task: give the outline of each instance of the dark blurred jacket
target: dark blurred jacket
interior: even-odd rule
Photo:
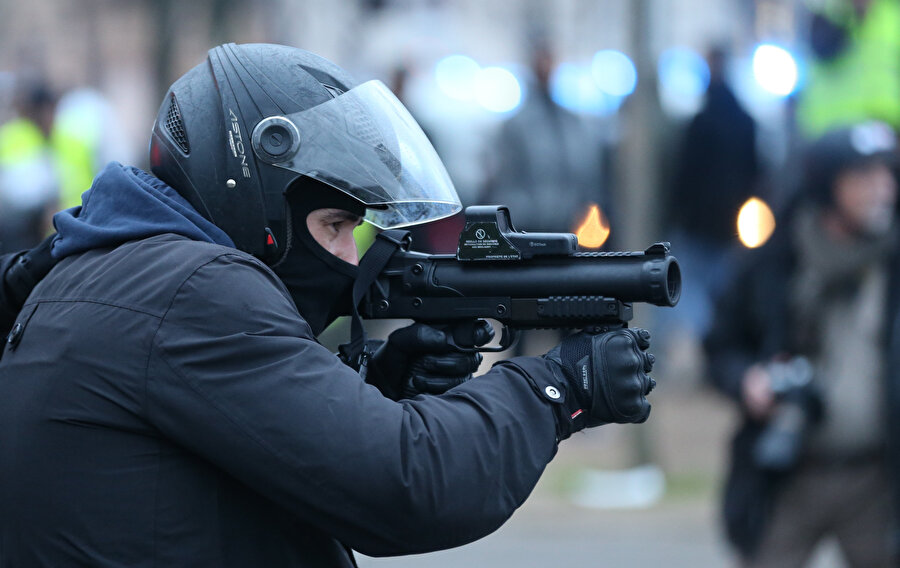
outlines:
[[[753,364],[768,361],[779,355],[803,354],[790,307],[789,292],[798,264],[791,230],[778,230],[770,242],[760,249],[746,252],[729,288],[719,299],[714,324],[705,341],[710,376],[716,387],[732,398],[742,408],[742,382],[745,371]],[[729,540],[746,555],[755,549],[780,485],[785,479],[756,470],[751,456],[754,444],[765,425],[746,416],[732,442],[731,467],[725,490],[724,513]],[[891,468],[890,480],[895,490],[900,486],[900,377],[900,263],[900,243],[895,243],[887,263],[888,282],[882,347],[885,351],[886,452]],[[796,209],[779,222],[782,227],[789,227],[797,214]],[[900,501],[895,509],[900,514]]]
[[[497,529],[526,498],[556,450],[554,414],[529,385],[525,375],[552,373],[543,358],[524,358],[499,364],[485,375],[442,395],[397,402],[387,399],[316,341],[280,279],[258,259],[218,242],[221,236],[173,191],[142,171],[113,166],[104,172],[81,209],[57,224],[67,256],[36,286],[19,315],[0,362],[0,567],[75,566],[352,567],[351,548],[373,555],[407,554],[461,545]],[[114,202],[118,216],[91,215]]]
[[[12,292],[6,288],[5,280],[0,277],[0,342],[4,341],[10,330],[11,330],[18,312],[11,304]],[[0,255],[0,275],[5,275],[12,265],[18,260],[19,254],[26,251],[20,251],[18,252],[12,252]]]
[[[717,245],[729,245],[736,236],[735,222],[739,207],[753,192],[759,172],[756,148],[756,123],[742,107],[729,87],[723,83],[711,83],[704,106],[691,121],[686,131],[669,206],[673,224],[690,235]]]

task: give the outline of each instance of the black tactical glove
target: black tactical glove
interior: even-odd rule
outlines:
[[[14,322],[15,318],[29,295],[38,282],[50,271],[57,262],[51,255],[51,243],[56,234],[49,237],[32,249],[0,261],[0,322],[0,331],[5,335]]]
[[[472,378],[472,373],[476,371],[482,360],[481,353],[461,351],[458,345],[479,346],[491,341],[495,332],[486,321],[479,320],[463,328],[449,329],[440,329],[419,323],[394,331],[385,342],[380,342],[369,362],[366,381],[375,386],[387,397],[396,400],[413,397],[419,394],[440,394]]]
[[[563,439],[584,428],[610,423],[641,423],[647,420],[652,407],[645,397],[655,386],[656,382],[647,375],[651,371],[655,358],[648,352],[650,333],[645,329],[619,329],[597,334],[582,332],[572,335],[544,356],[564,380],[560,382],[564,392],[553,392],[554,386],[546,386],[540,394],[553,401],[557,417],[559,438]]]

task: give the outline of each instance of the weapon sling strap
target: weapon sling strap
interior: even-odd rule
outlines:
[[[377,235],[375,240],[360,262],[358,276],[354,283],[352,292],[351,333],[350,342],[339,346],[339,356],[345,363],[358,370],[363,379],[365,379],[367,362],[369,355],[366,349],[367,338],[359,312],[359,305],[395,252],[408,247],[410,243],[410,235],[409,231],[397,229],[383,231]]]

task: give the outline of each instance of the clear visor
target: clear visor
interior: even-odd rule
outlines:
[[[274,164],[330,185],[362,201],[368,208],[364,219],[381,228],[402,227],[439,219],[455,214],[463,207],[443,164],[422,130],[403,105],[381,81],[368,81],[325,103],[286,117],[297,129],[300,139],[299,148],[291,160]]]

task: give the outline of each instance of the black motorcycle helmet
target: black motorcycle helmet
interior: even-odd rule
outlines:
[[[446,217],[462,208],[444,167],[424,134],[400,102],[378,80],[357,84],[344,70],[321,57],[296,48],[269,44],[225,45],[210,49],[207,60],[186,73],[172,85],[161,106],[151,135],[150,158],[152,173],[181,193],[198,212],[229,234],[236,247],[274,265],[282,258],[290,245],[288,189],[310,187],[300,179],[309,178],[345,194],[366,208],[365,219],[381,228],[407,226]]]

